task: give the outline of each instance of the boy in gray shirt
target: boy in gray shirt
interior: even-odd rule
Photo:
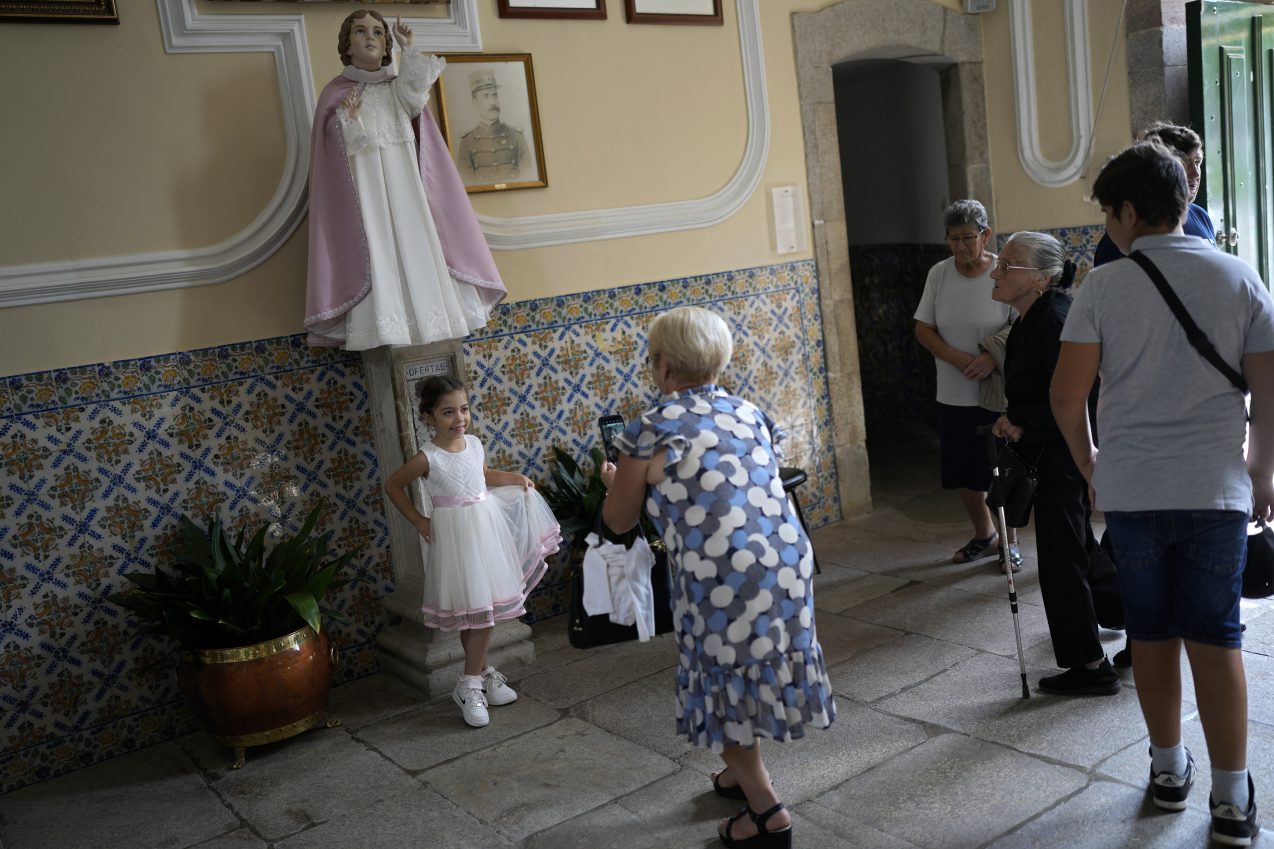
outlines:
[[[1187,311],[1226,362],[1242,370],[1252,392],[1248,456],[1244,461],[1244,398],[1227,378],[1197,352],[1146,272],[1130,257],[1094,269],[1076,296],[1062,334],[1063,346],[1052,384],[1052,406],[1058,424],[1106,519],[1115,549],[1140,700],[1151,743],[1150,784],[1156,806],[1182,811],[1194,777],[1194,761],[1181,742],[1180,650],[1184,644],[1194,678],[1200,717],[1212,762],[1212,838],[1225,845],[1248,846],[1258,831],[1253,783],[1246,769],[1247,693],[1241,650],[1239,603],[1249,514],[1269,519],[1274,501],[1274,304],[1257,273],[1244,262],[1182,232],[1187,202],[1186,175],[1177,157],[1157,143],[1140,142],[1109,160],[1093,185],[1093,196],[1106,215],[1106,230],[1123,253],[1142,252],[1159,268]],[[1092,443],[1086,408],[1089,389],[1100,372],[1097,425],[1102,438],[1100,454]]]

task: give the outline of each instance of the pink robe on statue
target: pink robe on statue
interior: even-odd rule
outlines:
[[[311,139],[308,285],[305,322],[311,346],[342,347],[343,340],[323,333],[368,296],[373,284],[372,261],[353,170],[347,153],[338,112],[342,100],[359,85],[380,85],[393,77],[383,76],[383,82],[361,83],[340,75],[324,88],[317,105]],[[473,286],[486,313],[507,294],[449,151],[427,108],[411,120],[422,188],[446,269],[455,286]]]

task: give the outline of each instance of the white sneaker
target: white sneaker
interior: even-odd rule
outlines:
[[[519,694],[507,685],[507,678],[489,665],[482,674],[486,698],[489,705],[500,706],[509,704],[517,700]]]
[[[471,682],[461,681],[453,691],[452,697],[456,704],[461,707],[464,720],[470,727],[483,727],[489,724],[489,716],[486,699],[481,688],[473,686]]]

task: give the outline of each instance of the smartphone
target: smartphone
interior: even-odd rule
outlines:
[[[624,430],[624,418],[620,415],[607,415],[599,418],[598,423],[601,433],[603,449],[607,460],[611,462],[616,462],[618,453],[613,444],[614,439]]]

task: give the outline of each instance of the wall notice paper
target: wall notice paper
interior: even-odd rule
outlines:
[[[771,190],[776,251],[780,254],[792,253],[803,249],[804,229],[799,224],[802,205],[798,187],[794,185],[776,187]]]

